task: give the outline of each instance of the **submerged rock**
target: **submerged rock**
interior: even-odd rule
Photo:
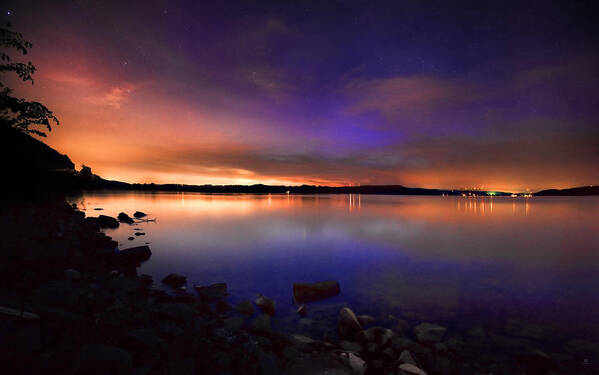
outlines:
[[[175,273],[171,273],[162,279],[162,283],[163,283],[170,286],[174,288],[177,288],[182,286],[185,285],[186,281],[186,277],[182,275]]]
[[[338,295],[340,291],[339,281],[330,280],[332,281],[325,281],[314,283],[293,283],[293,294],[294,298],[297,303],[303,303],[315,301]]]
[[[225,298],[228,295],[227,290],[227,283],[216,283],[208,286],[204,286],[194,285],[194,289],[199,296],[203,299],[211,301],[214,301]]]
[[[265,313],[270,315],[274,315],[276,310],[276,306],[275,302],[271,299],[267,297],[260,294],[256,300],[255,299],[255,304]]]
[[[352,310],[346,307],[345,307],[340,310],[338,320],[338,328],[339,334],[341,338],[352,338],[357,333],[362,330],[362,328],[356,316]]]
[[[119,226],[119,222],[115,218],[105,215],[101,215],[96,218],[89,218],[92,219],[96,219],[92,221],[95,221],[100,228],[118,228]]]
[[[418,341],[424,343],[432,343],[441,341],[447,329],[439,325],[426,322],[418,325],[414,328],[414,333]]]
[[[147,214],[143,212],[139,211],[137,211],[132,215],[136,218],[141,218],[147,216]]]
[[[118,221],[130,224],[134,224],[134,220],[124,212],[120,212],[117,217]]]

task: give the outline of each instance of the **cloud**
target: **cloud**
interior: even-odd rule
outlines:
[[[106,92],[98,96],[92,96],[88,97],[88,101],[93,104],[99,106],[110,107],[114,109],[120,109],[121,105],[126,101],[131,93],[131,89],[124,87],[113,87]]]
[[[393,120],[399,117],[412,117],[437,111],[450,107],[458,103],[462,103],[473,99],[474,95],[471,89],[463,83],[445,79],[423,76],[403,77],[402,76],[379,79],[367,79],[361,78],[353,79],[344,86],[341,91],[349,100],[349,112],[358,114],[370,112],[379,112],[388,120]]]

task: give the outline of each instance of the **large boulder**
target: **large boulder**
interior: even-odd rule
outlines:
[[[123,212],[120,212],[117,217],[117,218],[119,222],[123,222],[129,224],[133,224],[134,222],[134,221],[130,216]]]
[[[146,245],[140,246],[121,250],[118,254],[119,259],[120,259],[126,263],[131,264],[138,264],[145,260],[149,259],[152,254],[150,248]]]
[[[422,343],[433,343],[441,341],[447,329],[439,325],[426,322],[418,325],[414,328],[414,333],[418,341]]]
[[[276,310],[276,306],[275,302],[271,299],[262,295],[259,295],[257,299],[255,300],[255,304],[265,313],[270,315],[274,315]]]
[[[293,283],[293,292],[294,300],[299,304],[320,300],[338,295],[340,291],[339,281],[330,280],[332,281],[325,281],[313,283]]]
[[[96,218],[95,222],[101,229],[108,228],[114,229],[119,227],[119,222],[115,218],[105,215],[101,215]]]
[[[182,275],[175,273],[171,273],[162,279],[162,283],[163,283],[170,286],[174,288],[178,288],[186,284],[186,277]]]
[[[362,328],[356,316],[352,310],[346,307],[345,307],[340,310],[338,320],[338,328],[339,334],[341,338],[354,338],[355,334],[362,330]]]

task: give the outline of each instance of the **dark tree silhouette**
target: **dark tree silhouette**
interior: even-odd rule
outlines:
[[[34,134],[46,137],[44,131],[32,128],[33,125],[39,125],[45,127],[47,131],[51,131],[51,122],[59,124],[58,120],[49,109],[39,102],[29,101],[12,96],[13,90],[6,86],[2,81],[3,75],[0,75],[0,118],[1,126],[9,126],[29,134]],[[12,30],[10,23],[5,22],[0,25],[0,48],[7,50],[14,49],[24,55],[26,55],[32,44],[24,39],[21,34]],[[0,73],[14,73],[24,82],[30,81],[34,83],[32,75],[36,72],[35,66],[30,62],[25,63],[19,62],[13,62],[8,54],[3,51],[0,56],[1,61],[0,68]]]

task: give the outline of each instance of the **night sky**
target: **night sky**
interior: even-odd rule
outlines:
[[[184,1],[3,1],[3,16],[35,46],[26,57],[38,67],[35,85],[11,82],[18,95],[42,101],[62,120],[45,141],[103,177],[131,182],[314,184],[402,184],[407,186],[522,191],[599,184],[599,40],[597,7],[593,2],[509,1],[390,1],[319,1]]]

